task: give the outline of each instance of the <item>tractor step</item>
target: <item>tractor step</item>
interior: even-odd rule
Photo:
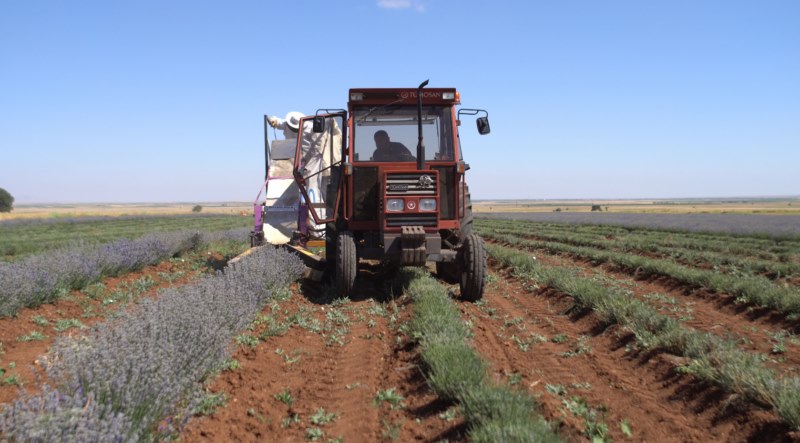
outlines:
[[[327,246],[325,240],[311,240],[307,241],[306,246],[307,248],[314,247],[323,247]]]

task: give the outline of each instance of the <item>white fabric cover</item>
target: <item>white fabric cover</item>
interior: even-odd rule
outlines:
[[[275,140],[271,143],[269,177],[265,202],[264,229],[266,241],[272,244],[284,244],[290,240],[294,231],[298,230],[297,221],[302,197],[298,186],[293,177],[294,158],[296,150],[297,138],[290,138],[283,140]],[[330,196],[326,195],[331,177],[330,168],[309,178],[309,176],[340,161],[341,153],[342,133],[335,120],[329,119],[324,132],[315,134],[311,129],[311,120],[304,124],[302,135],[301,153],[303,157],[302,161],[307,179],[306,187],[311,203],[324,203],[326,208],[314,208],[318,218],[327,218],[334,203],[335,195]],[[320,238],[324,237],[324,225],[317,226],[310,213],[307,222],[310,235]]]

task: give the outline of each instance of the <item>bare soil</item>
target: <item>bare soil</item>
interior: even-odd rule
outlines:
[[[193,418],[181,436],[185,441],[209,442],[308,441],[315,427],[325,434],[323,441],[339,438],[347,442],[392,440],[401,441],[465,441],[463,420],[454,413],[452,417],[444,415],[452,405],[441,402],[429,388],[418,367],[417,350],[398,329],[410,317],[409,298],[403,297],[391,300],[381,287],[381,277],[362,273],[360,295],[342,305],[319,302],[321,286],[306,282],[302,287],[294,287],[290,298],[267,307],[262,314],[287,319],[299,313],[309,321],[315,319],[324,326],[322,331],[313,331],[295,324],[282,335],[267,338],[254,347],[240,346],[233,356],[241,364],[241,368],[224,372],[209,385],[209,392],[226,394],[227,404],[210,416]],[[396,406],[375,400],[379,393],[393,390],[404,399]],[[311,420],[320,409],[336,415],[328,424],[314,424]],[[330,317],[339,318],[342,313],[349,319],[340,324],[331,324]],[[281,401],[287,391],[292,397],[291,405]],[[252,334],[259,334],[265,329],[263,325],[254,330]],[[336,329],[347,329],[343,335],[337,335]]]
[[[679,320],[689,327],[735,341],[741,349],[763,355],[767,365],[788,375],[796,375],[800,362],[800,341],[795,337],[800,331],[800,321],[787,319],[786,315],[767,308],[737,303],[736,297],[695,287],[665,276],[642,275],[635,271],[608,264],[597,265],[588,260],[566,254],[552,255],[541,250],[533,253],[539,261],[549,265],[576,268],[581,276],[599,278],[611,285],[625,289],[632,296],[651,305],[661,313]]]
[[[778,441],[795,439],[796,435],[780,423],[771,412],[741,401],[713,387],[701,384],[690,376],[677,373],[673,368],[685,362],[681,357],[660,353],[642,354],[632,351],[633,336],[619,326],[607,327],[589,312],[575,311],[572,298],[552,289],[528,287],[508,276],[506,270],[495,270],[496,281],[489,286],[481,306],[462,304],[461,309],[474,325],[475,346],[491,364],[494,377],[499,380],[517,380],[518,385],[540,399],[546,419],[561,424],[561,432],[583,434],[593,425],[604,423],[614,441],[628,438],[622,431],[622,423],[627,423],[632,433],[631,438],[638,441]],[[575,397],[580,397],[595,413],[592,419],[573,413]],[[524,341],[532,336],[543,337],[545,341],[534,341],[526,351],[514,337]]]

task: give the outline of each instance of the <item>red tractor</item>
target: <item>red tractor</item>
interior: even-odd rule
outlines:
[[[428,262],[435,262],[438,276],[451,282],[459,281],[463,300],[475,301],[482,297],[485,283],[486,261],[483,240],[472,230],[472,209],[465,174],[469,166],[463,159],[458,132],[461,115],[477,115],[477,129],[480,134],[490,133],[487,111],[474,109],[455,109],[461,100],[455,88],[426,88],[427,80],[417,88],[350,89],[347,110],[319,110],[316,115],[302,118],[293,161],[292,176],[299,192],[300,214],[288,245],[307,258],[312,256],[305,248],[324,238],[325,260],[319,260],[320,266],[331,276],[340,295],[349,296],[353,290],[359,259],[380,260],[392,266],[424,266]],[[271,209],[268,198],[265,204],[257,205],[253,244],[265,243],[264,229],[269,223]]]

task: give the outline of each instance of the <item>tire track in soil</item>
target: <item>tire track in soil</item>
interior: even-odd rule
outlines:
[[[411,316],[407,298],[395,299],[396,311],[376,315],[382,305],[387,311],[392,302],[382,304],[375,301],[385,299],[376,277],[361,279],[357,283],[357,295],[347,304],[334,308],[347,314],[349,331],[343,338],[343,344],[326,345],[327,338],[294,324],[284,335],[270,337],[253,348],[239,348],[233,355],[241,364],[242,368],[224,372],[210,384],[209,391],[226,394],[228,403],[209,416],[193,418],[181,434],[181,439],[194,442],[215,442],[306,441],[306,431],[316,426],[324,432],[323,442],[340,437],[347,442],[370,442],[393,438],[397,441],[436,441],[443,438],[461,442],[462,424],[459,420],[447,422],[437,416],[450,405],[440,405],[418,370],[416,352],[404,341],[397,340],[396,326]],[[281,311],[310,310],[310,316],[323,322],[333,305],[318,305],[312,302],[314,295],[303,297],[296,286],[290,299],[280,303]],[[403,408],[393,409],[387,404],[376,404],[375,399],[377,392],[393,388],[404,397]],[[320,426],[310,423],[310,417],[321,407],[337,416],[332,422]],[[277,400],[274,395],[283,392],[287,387],[295,401],[289,406]],[[306,281],[301,289],[304,294],[322,291]],[[294,414],[299,414],[299,422],[287,424],[286,420]],[[287,355],[300,357],[296,362],[290,364],[284,359]],[[283,355],[277,355],[275,349],[283,349]]]
[[[582,269],[578,274],[584,277],[601,276],[616,281],[616,285],[630,291],[638,300],[651,305],[663,314],[679,320],[689,327],[735,341],[742,350],[772,357],[765,361],[766,365],[786,375],[795,376],[800,365],[800,343],[792,343],[791,337],[786,336],[782,343],[785,350],[779,353],[773,352],[773,347],[781,343],[774,338],[782,330],[792,334],[800,333],[800,324],[796,321],[790,321],[773,310],[737,304],[734,297],[690,286],[665,276],[643,276],[629,270],[608,263],[599,265],[570,255],[554,255],[541,250],[535,250],[536,259],[550,265],[570,266]],[[653,294],[659,294],[675,301],[674,305],[666,301],[653,299]],[[518,249],[516,245],[489,241],[490,243]]]
[[[697,382],[690,376],[676,373],[673,368],[686,360],[672,355],[655,353],[640,355],[626,351],[626,345],[633,342],[631,334],[618,325],[605,328],[592,313],[569,313],[573,305],[572,298],[550,288],[544,288],[530,292],[517,280],[507,276],[507,271],[494,272],[497,280],[486,288],[484,307],[463,303],[459,308],[473,322],[474,342],[477,349],[490,363],[493,377],[507,381],[513,374],[520,374],[520,385],[541,400],[546,420],[561,424],[560,434],[582,434],[586,422],[566,411],[563,401],[577,395],[584,398],[591,407],[606,406],[607,412],[601,418],[608,426],[609,435],[616,440],[627,440],[619,425],[624,419],[631,425],[634,440],[643,441],[793,441],[797,437],[770,412],[742,402],[718,389]],[[511,336],[526,337],[532,333],[547,337],[547,342],[532,344],[527,352],[516,345]],[[586,337],[584,344],[590,351],[567,358],[562,353],[576,350],[577,337]],[[547,385],[565,387],[567,394],[559,397],[548,392]],[[562,343],[554,343],[551,338],[566,333],[567,340]]]
[[[78,319],[86,328],[106,320],[104,312],[113,312],[119,309],[117,304],[104,305],[102,300],[93,299],[84,292],[77,290],[71,290],[68,295],[39,306],[20,310],[16,316],[0,319],[0,367],[7,368],[12,361],[16,367],[7,371],[4,376],[16,375],[23,389],[28,393],[35,394],[47,379],[40,362],[58,337],[81,334],[80,329],[70,328],[58,333],[54,328],[58,320]],[[108,277],[100,281],[106,288],[105,293],[110,294],[117,290],[125,290],[125,286],[146,277],[152,278],[155,284],[138,297],[154,297],[160,289],[183,285],[198,277],[189,258],[182,261],[166,260],[154,265],[149,265],[138,271],[132,272],[116,277]],[[12,402],[20,396],[20,386],[0,382],[0,405]],[[20,336],[29,334],[33,331],[40,331],[47,335],[45,339],[22,342],[18,340]],[[174,274],[182,271],[185,275],[175,279],[171,282],[165,281],[159,274],[165,273]],[[195,253],[211,264],[224,259],[218,255],[207,257],[201,253]],[[34,318],[42,318],[48,321],[47,325],[41,326],[34,323]],[[136,304],[133,299],[126,308]]]

